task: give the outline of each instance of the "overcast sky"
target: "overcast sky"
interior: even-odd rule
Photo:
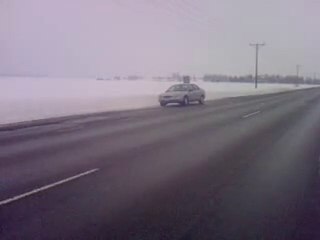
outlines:
[[[236,75],[254,73],[254,49],[248,46],[250,42],[266,42],[266,46],[261,49],[260,59],[261,73],[278,74],[294,74],[296,64],[302,64],[301,73],[306,76],[312,76],[314,72],[320,72],[320,1],[314,0],[156,0],[0,0],[0,75],[37,75],[57,77],[80,77],[121,75],[126,74],[167,74],[174,72],[193,74],[216,73]]]

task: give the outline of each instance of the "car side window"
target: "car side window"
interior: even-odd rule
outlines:
[[[193,84],[192,85],[193,89],[195,90],[199,90],[199,87],[197,85]]]

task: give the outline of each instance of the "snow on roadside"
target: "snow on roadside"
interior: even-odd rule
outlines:
[[[161,82],[148,80],[142,81],[97,81],[93,79],[57,79],[35,78],[0,78],[0,124],[4,124],[25,121],[78,114],[117,110],[134,109],[158,105],[157,98],[158,94],[166,90],[174,82]],[[255,90],[253,84],[243,83],[211,83],[198,81],[197,84],[207,91],[207,99],[215,99],[229,97],[269,93],[298,89],[294,86],[285,84],[260,84],[259,89]],[[299,88],[306,87],[311,86],[300,86]]]

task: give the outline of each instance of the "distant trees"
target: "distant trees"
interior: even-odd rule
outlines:
[[[289,76],[274,75],[270,75],[266,74],[264,75],[260,75],[258,81],[261,83],[270,83],[289,84],[293,84],[297,85],[302,84],[313,84],[317,85],[318,83],[320,86],[320,79],[305,78],[301,77],[293,76],[287,75]],[[219,75],[217,74],[206,74],[203,76],[203,80],[207,82],[242,82],[246,83],[255,81],[252,75],[238,76]]]
[[[230,76],[224,75],[209,74],[205,74],[207,75],[204,75],[203,80],[209,82],[229,82],[231,78]]]

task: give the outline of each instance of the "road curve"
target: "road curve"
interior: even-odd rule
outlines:
[[[319,178],[320,154],[320,88],[257,96],[232,98],[209,102],[205,106],[197,105],[178,107],[154,108],[71,117],[0,128],[0,239],[176,239],[320,239],[319,223],[320,205]]]

